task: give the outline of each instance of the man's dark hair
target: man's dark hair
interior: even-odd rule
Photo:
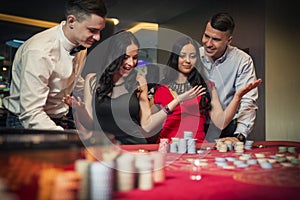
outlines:
[[[235,25],[234,21],[231,15],[225,12],[221,12],[212,16],[210,20],[209,20],[211,25],[213,28],[223,32],[227,31],[232,35]]]
[[[84,16],[87,15],[95,14],[101,17],[106,17],[107,11],[106,7],[103,1],[104,0],[67,0],[65,8],[65,15],[66,17],[71,14],[75,15],[78,19],[82,19],[80,18]]]

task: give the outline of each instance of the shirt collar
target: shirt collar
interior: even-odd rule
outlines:
[[[59,33],[61,37],[62,46],[66,49],[66,51],[70,52],[72,48],[73,49],[76,45],[75,44],[68,40],[64,33],[62,28],[63,26],[64,24],[65,26],[66,21],[62,21],[59,26]]]
[[[230,49],[232,48],[228,45],[223,55],[214,62],[218,64],[219,63],[223,63],[227,57]]]
[[[207,56],[205,52],[204,48],[202,48],[203,52],[202,54],[201,52],[202,58],[202,60],[206,62],[207,63],[214,63],[216,64],[223,63],[227,57],[229,52],[232,48],[230,45],[228,45],[224,53],[221,57],[214,61],[210,58],[212,57]]]

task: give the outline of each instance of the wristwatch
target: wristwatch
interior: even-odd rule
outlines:
[[[243,134],[239,133],[233,135],[240,141],[245,143],[246,139],[246,138]]]

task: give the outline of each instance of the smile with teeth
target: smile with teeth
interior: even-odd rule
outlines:
[[[123,66],[123,69],[127,70],[131,70],[131,67],[129,66]]]

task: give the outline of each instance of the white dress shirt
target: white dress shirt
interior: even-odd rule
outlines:
[[[34,35],[23,44],[19,48],[16,52],[12,68],[12,79],[10,91],[10,95],[3,100],[4,107],[18,116],[24,128],[48,129],[53,130],[62,130],[63,128],[55,124],[50,118],[59,118],[66,114],[69,109],[67,105],[62,102],[62,98],[72,92],[75,86],[75,91],[83,90],[83,80],[80,75],[85,62],[87,50],[84,50],[74,55],[68,54],[75,45],[68,40],[64,35],[62,27],[65,22],[64,20],[61,24]]]

